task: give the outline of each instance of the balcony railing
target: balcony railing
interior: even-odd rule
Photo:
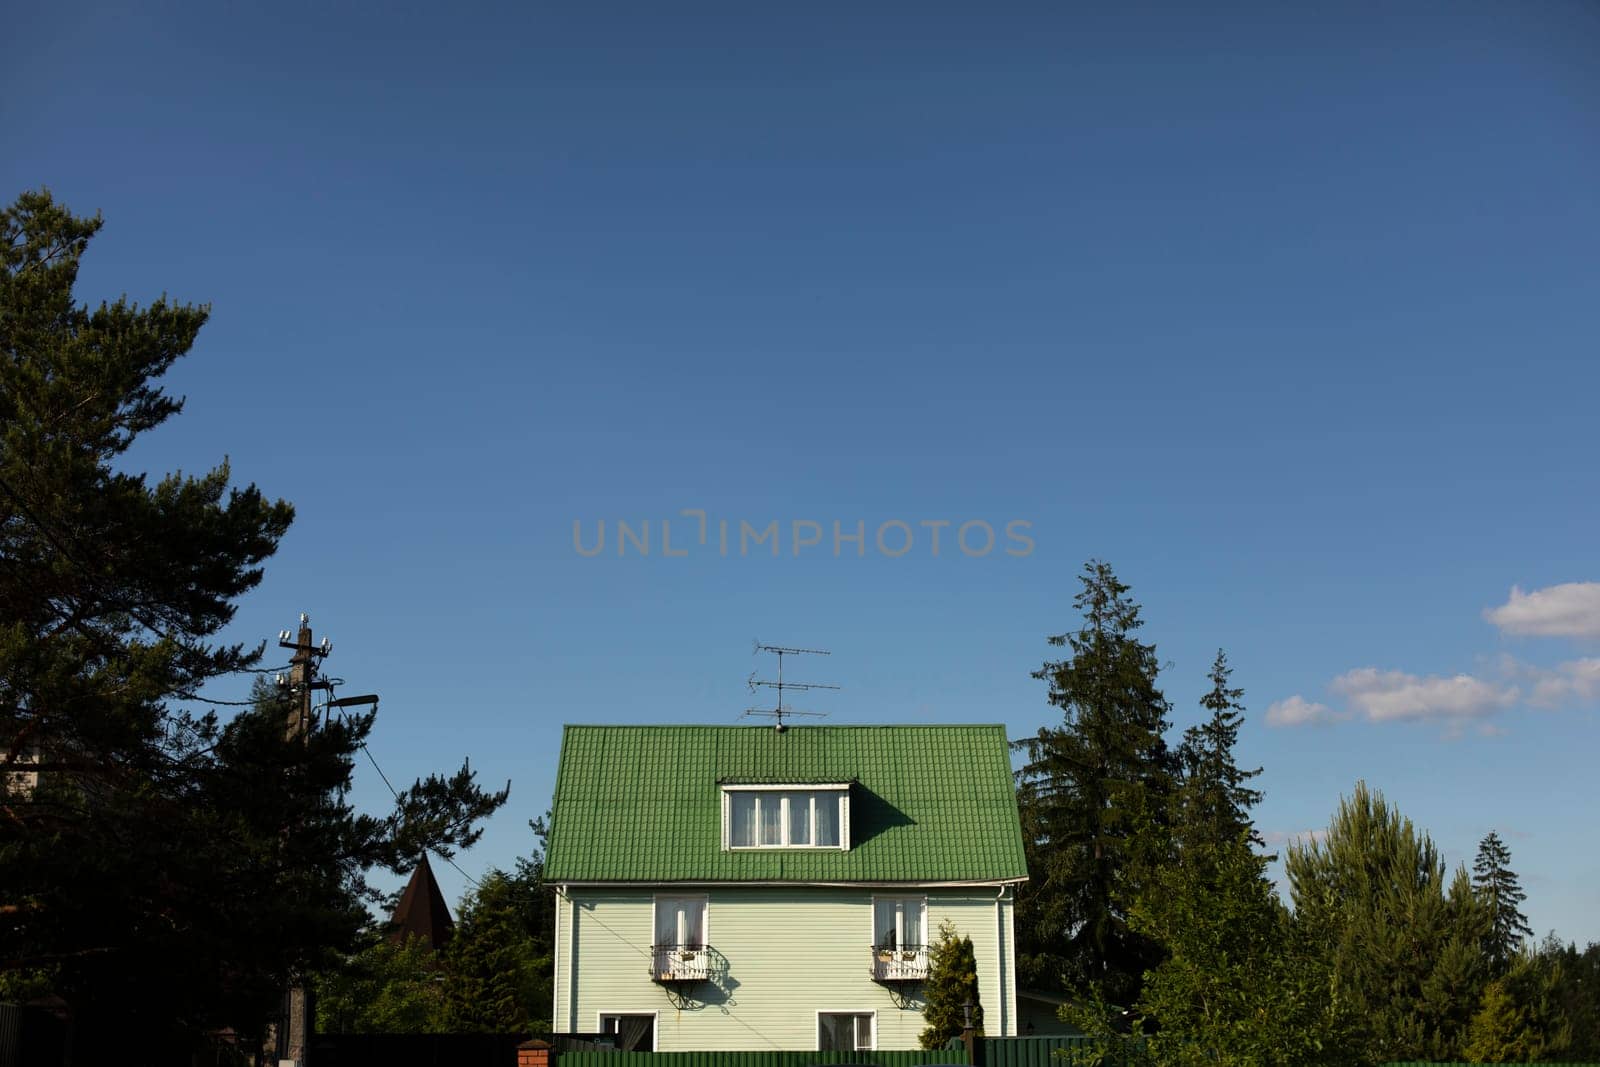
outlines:
[[[926,946],[916,945],[905,945],[897,948],[877,947],[872,948],[872,979],[879,982],[904,982],[925,980],[928,975],[928,958]]]
[[[710,950],[704,946],[681,946],[659,945],[653,947],[651,978],[656,982],[707,981],[710,975]]]

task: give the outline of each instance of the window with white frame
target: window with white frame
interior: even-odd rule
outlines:
[[[723,785],[724,847],[731,849],[811,848],[844,850],[849,848],[849,787],[842,784],[823,786],[785,786]]]
[[[926,933],[926,903],[924,897],[874,897],[874,948],[889,950],[921,949],[928,944]]]
[[[867,1051],[875,1048],[875,1013],[824,1013],[818,1013],[818,1050],[825,1052],[835,1051],[840,1052]]]

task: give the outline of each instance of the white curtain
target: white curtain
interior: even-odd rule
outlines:
[[[731,816],[730,842],[733,847],[753,847],[756,843],[756,795],[750,792],[730,792]]]
[[[760,844],[767,846],[781,846],[783,842],[782,810],[779,795],[774,793],[760,794],[759,806],[760,818]]]
[[[836,847],[840,844],[839,831],[839,813],[840,793],[831,791],[817,793],[815,807],[816,814],[815,837],[815,844],[824,847]]]
[[[923,946],[924,902],[919,898],[875,898],[875,947],[900,949]]]
[[[659,946],[700,948],[704,946],[705,920],[705,901],[697,898],[657,898],[655,944]]]
[[[811,844],[811,802],[812,794],[806,793],[785,794],[789,810],[789,844],[802,846]]]

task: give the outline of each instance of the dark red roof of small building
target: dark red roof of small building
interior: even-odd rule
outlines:
[[[402,894],[391,920],[391,939],[398,942],[413,937],[425,939],[435,951],[441,949],[452,935],[454,925],[449,910],[426,857],[423,856]]]

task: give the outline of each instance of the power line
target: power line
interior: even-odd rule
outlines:
[[[361,745],[362,750],[367,756],[369,760],[382,779],[384,783],[391,793],[394,799],[398,801],[398,793],[386,775],[373,756],[364,741]]]
[[[398,793],[387,776],[363,741],[361,748],[394,798],[398,802]],[[463,870],[453,859],[434,850],[430,850],[476,888],[482,889],[481,883]]]

